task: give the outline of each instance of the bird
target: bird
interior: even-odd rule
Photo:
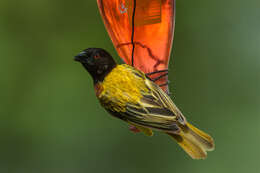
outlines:
[[[109,113],[113,116],[122,120],[134,127],[148,136],[153,136],[153,130],[159,131],[167,134],[178,143],[181,148],[193,159],[205,159],[207,156],[207,151],[211,151],[214,150],[214,141],[212,137],[189,123],[184,116],[171,99],[162,89],[146,76],[146,74],[131,66],[126,64],[117,64],[111,55],[105,50],[101,48],[87,48],[73,58],[74,60],[80,62],[90,75],[93,80],[95,94],[101,105]]]

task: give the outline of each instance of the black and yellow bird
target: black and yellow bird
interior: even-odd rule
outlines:
[[[75,60],[80,62],[90,74],[92,76],[94,83],[94,87],[96,95],[102,106],[111,114],[135,127],[149,136],[153,135],[153,130],[159,130],[173,137],[182,148],[194,159],[202,159],[207,157],[207,151],[214,150],[214,140],[207,134],[188,123],[185,118],[167,94],[158,86],[148,78],[147,78],[145,74],[131,66],[125,64],[117,65],[110,54],[104,50],[99,48],[88,48],[75,57]]]

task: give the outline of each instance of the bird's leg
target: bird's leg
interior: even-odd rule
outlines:
[[[129,130],[133,132],[133,133],[137,133],[141,132],[139,129],[132,125],[129,125]]]

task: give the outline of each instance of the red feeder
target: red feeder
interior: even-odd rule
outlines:
[[[111,39],[119,55],[127,64],[131,65],[144,72],[159,85],[161,86],[164,91],[168,92],[168,76],[167,78],[168,70],[168,66],[173,38],[175,19],[175,0],[97,0],[99,9],[105,25]]]

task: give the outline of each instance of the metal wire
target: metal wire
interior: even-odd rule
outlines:
[[[134,32],[135,20],[136,6],[136,0],[134,0],[133,8],[132,23],[132,29],[131,42],[133,47],[132,48],[132,66],[134,66],[134,52],[135,48],[134,37]]]

